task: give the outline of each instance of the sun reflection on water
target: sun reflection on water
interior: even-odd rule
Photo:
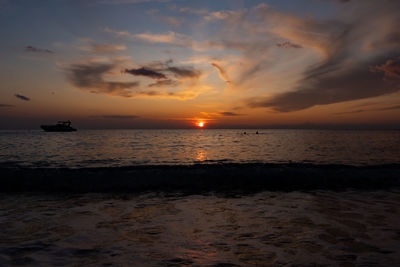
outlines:
[[[205,161],[207,158],[207,154],[204,150],[200,150],[196,152],[196,156],[195,159],[197,161]]]

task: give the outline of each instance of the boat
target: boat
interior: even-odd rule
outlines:
[[[69,132],[76,131],[78,130],[70,126],[71,125],[71,121],[67,120],[69,121],[58,121],[57,124],[53,125],[42,125],[40,126],[44,131],[49,132]]]

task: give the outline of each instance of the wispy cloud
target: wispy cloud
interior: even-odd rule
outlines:
[[[150,87],[174,87],[179,85],[179,82],[175,80],[167,79],[163,80],[159,80],[154,83],[147,85]]]
[[[302,46],[297,44],[292,43],[288,41],[284,41],[286,42],[277,43],[277,45],[276,43],[277,47],[284,48],[302,48]]]
[[[244,114],[241,114],[233,112],[225,111],[227,112],[221,112],[218,114],[222,116],[233,117],[237,116],[241,116]]]
[[[104,31],[111,33],[119,37],[124,38],[135,39],[140,40],[151,43],[161,43],[170,44],[178,46],[188,47],[192,47],[193,41],[191,37],[183,34],[178,33],[171,31],[164,33],[155,34],[155,33],[148,32],[136,34],[131,33],[128,31],[120,31],[112,29],[105,27]]]
[[[135,119],[140,118],[140,116],[134,115],[93,115],[95,116],[91,116],[91,118],[95,118],[110,119]]]
[[[172,73],[177,77],[182,78],[187,78],[196,79],[200,77],[201,73],[202,72],[192,67],[172,66],[170,66],[166,68],[165,71],[168,71]]]
[[[392,110],[400,110],[400,105],[394,105],[396,106],[391,106],[379,108],[371,109],[361,109],[344,112],[333,113],[335,114],[333,115],[342,115],[353,114],[367,112],[385,111]]]
[[[217,69],[220,77],[222,80],[229,84],[230,83],[231,83],[228,77],[227,71],[221,66],[218,64],[214,62],[211,62],[211,65]]]
[[[48,49],[45,49],[36,47],[29,45],[30,46],[25,46],[24,51],[28,52],[39,53],[50,54],[54,53],[54,52]]]
[[[385,108],[375,109],[378,111],[394,110],[400,109],[400,105],[395,105],[397,106],[383,107]]]
[[[221,11],[211,12],[204,16],[204,19],[207,21],[222,20],[227,19],[238,14],[238,12],[230,10],[223,10]]]
[[[211,89],[207,86],[200,86],[191,89],[187,89],[175,91],[166,91],[158,90],[142,91],[138,92],[138,95],[142,96],[162,98],[171,99],[185,100],[192,99],[205,92]]]
[[[221,50],[226,47],[218,42],[208,41],[196,41],[190,36],[172,31],[170,31],[163,33],[155,33],[147,32],[135,34],[131,33],[127,31],[120,31],[111,29],[107,27],[103,30],[114,35],[120,38],[135,40],[140,40],[144,42],[155,44],[167,44],[179,47],[186,48],[201,52],[205,52],[213,49],[217,50]]]
[[[20,94],[15,94],[14,96],[19,99],[25,101],[29,101],[32,100],[28,97]]]
[[[0,108],[9,108],[14,107],[14,105],[4,104],[0,104]]]
[[[126,38],[134,38],[134,34],[131,33],[127,31],[119,31],[106,27],[105,26],[104,31],[115,35],[119,37]]]
[[[91,46],[91,50],[96,53],[104,53],[120,51],[124,51],[126,50],[126,46],[124,45],[104,44],[98,44],[92,43]]]
[[[161,34],[154,34],[149,32],[137,34],[133,35],[135,38],[152,43],[166,43],[175,45],[179,46],[190,47],[192,46],[193,42],[192,38],[186,35],[173,32],[174,31],[169,31],[169,32]]]
[[[186,21],[182,18],[173,17],[169,16],[171,17],[163,16],[158,17],[163,21],[169,25],[176,27],[180,26]]]

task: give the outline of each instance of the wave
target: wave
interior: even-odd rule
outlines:
[[[221,164],[173,165],[148,165],[125,167],[77,168],[28,168],[0,165],[0,192],[27,192],[31,191],[50,192],[138,192],[159,191],[163,192],[176,191],[187,193],[198,193],[216,191],[254,192],[268,190],[277,191],[316,190],[367,190],[400,189],[400,164],[364,166],[336,165],[320,165],[301,163],[273,164],[251,163],[236,164],[231,162]]]

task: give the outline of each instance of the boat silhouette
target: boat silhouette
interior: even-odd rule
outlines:
[[[40,126],[44,131],[49,132],[69,132],[76,131],[78,130],[70,126],[71,125],[71,121],[67,120],[69,121],[58,121],[57,124],[53,125],[42,125]]]

